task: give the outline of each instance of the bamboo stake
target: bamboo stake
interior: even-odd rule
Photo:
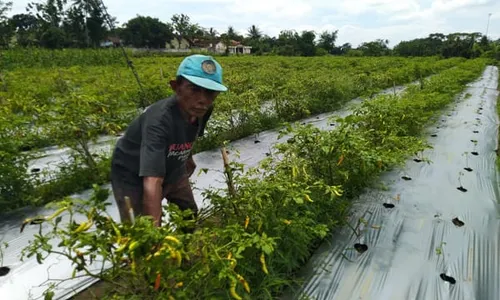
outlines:
[[[226,149],[225,147],[221,147],[221,152],[223,160],[224,168],[224,172],[226,176],[226,183],[227,181],[229,195],[231,200],[235,200],[236,193],[233,181],[232,171],[229,164],[229,160]],[[231,201],[232,207],[233,205],[234,212],[236,215],[240,215],[238,210],[236,206],[233,201]]]
[[[129,213],[129,217],[132,224],[136,223],[135,222],[135,216],[134,211],[132,207],[130,198],[127,196],[124,197],[127,209]]]
[[[229,160],[225,147],[222,147],[221,150],[224,166],[225,171],[224,172],[226,176],[227,180],[228,189],[231,196],[234,197],[235,195],[235,190],[233,182],[232,171],[231,171],[229,163],[230,163]]]

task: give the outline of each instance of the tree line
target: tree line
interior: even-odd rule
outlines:
[[[460,32],[448,34],[434,33],[425,38],[419,38],[398,43],[393,49],[388,48],[389,40],[379,39],[363,43],[355,49],[349,42],[342,45],[336,45],[338,30],[320,32],[308,31],[282,30],[276,38],[265,34],[255,25],[250,26],[245,34],[240,34],[230,25],[225,32],[220,33],[211,27],[207,28],[191,21],[190,16],[183,14],[174,14],[168,22],[147,16],[137,16],[118,26],[115,18],[108,15],[102,0],[45,0],[29,3],[26,8],[26,13],[6,17],[13,3],[0,0],[0,47],[5,49],[19,47],[39,47],[52,49],[71,48],[94,48],[102,46],[102,42],[111,39],[130,47],[159,49],[167,47],[175,41],[177,45],[186,44],[186,48],[202,48],[220,41],[227,45],[238,43],[252,47],[251,54],[260,55],[271,54],[289,56],[343,55],[352,56],[384,56],[388,55],[409,56],[424,56],[463,57],[470,58],[484,56],[500,59],[500,39],[494,41],[477,32],[469,33]]]

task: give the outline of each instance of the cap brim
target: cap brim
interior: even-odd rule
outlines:
[[[198,77],[189,75],[181,75],[191,82],[196,85],[204,88],[209,90],[218,91],[222,92],[227,91],[227,87],[212,80],[205,78]]]

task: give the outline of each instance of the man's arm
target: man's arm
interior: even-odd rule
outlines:
[[[198,136],[200,137],[204,136],[206,126],[212,114],[214,109],[214,105],[212,103],[209,108],[207,112],[205,114],[201,119],[200,129],[199,134]]]
[[[153,177],[149,176],[143,178],[143,210],[145,215],[149,215],[153,217],[154,222],[155,226],[160,226],[161,224],[162,211],[161,202],[163,198],[163,177]]]
[[[140,154],[140,167],[139,176],[143,177],[143,213],[153,217],[155,226],[161,226],[161,221],[162,211],[161,202],[163,198],[163,183],[166,167],[166,155],[168,124],[160,119],[154,118],[158,116],[151,116],[150,119],[145,119],[142,130],[142,140]]]
[[[186,172],[189,178],[193,174],[196,168],[196,165],[194,161],[192,152],[191,152],[186,162]]]

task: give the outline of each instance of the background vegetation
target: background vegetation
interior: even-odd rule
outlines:
[[[419,38],[401,42],[392,49],[388,47],[389,41],[382,37],[373,41],[367,41],[356,47],[348,43],[336,45],[337,31],[327,31],[319,33],[312,31],[297,32],[293,29],[283,30],[276,38],[263,34],[257,25],[250,26],[245,34],[237,33],[231,25],[225,32],[219,33],[211,27],[207,27],[192,21],[188,15],[182,14],[173,15],[170,20],[161,20],[147,16],[136,16],[118,27],[115,18],[108,16],[106,9],[100,0],[39,0],[28,5],[26,13],[5,17],[12,3],[0,0],[0,47],[16,49],[20,47],[39,47],[52,49],[81,48],[98,48],[106,41],[112,41],[133,48],[162,49],[172,42],[180,43],[184,40],[191,51],[199,51],[211,43],[215,44],[220,41],[228,45],[234,42],[239,42],[252,47],[252,53],[258,55],[308,56],[323,55],[374,56],[432,56],[476,58],[481,56],[500,59],[500,40],[492,41],[479,32],[460,32],[448,34],[434,33],[425,38]],[[168,53],[165,55],[179,55],[179,53]]]

